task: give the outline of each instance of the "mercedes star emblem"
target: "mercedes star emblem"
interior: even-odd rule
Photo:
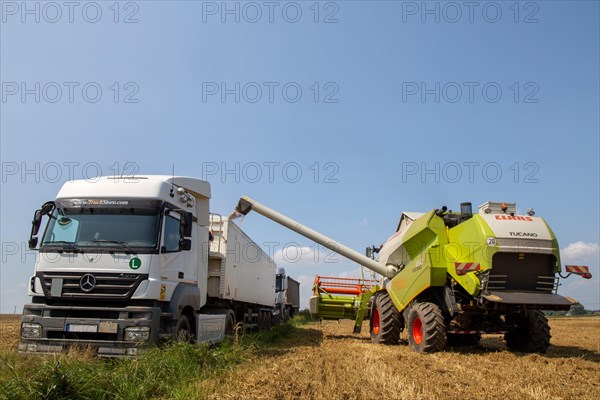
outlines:
[[[84,274],[80,280],[80,287],[82,291],[86,292],[90,292],[95,287],[96,283],[96,278],[91,274]]]

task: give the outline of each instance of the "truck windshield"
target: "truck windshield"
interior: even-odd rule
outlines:
[[[64,208],[54,211],[42,241],[42,246],[53,247],[65,247],[69,249],[78,246],[106,248],[116,248],[120,250],[131,251],[132,248],[144,248],[148,249],[157,247],[159,219],[160,220],[158,209],[109,208],[105,209],[99,208]]]

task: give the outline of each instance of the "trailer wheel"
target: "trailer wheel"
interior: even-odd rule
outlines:
[[[430,353],[442,350],[446,344],[446,338],[444,318],[440,307],[433,303],[427,302],[413,304],[408,313],[408,321],[407,325],[409,344],[416,351],[420,353]]]
[[[187,315],[182,314],[178,320],[175,326],[174,332],[175,340],[185,342],[192,342],[195,336],[192,331],[190,321]]]
[[[509,350],[514,351],[532,353],[545,353],[549,346],[551,337],[549,324],[547,319],[541,311],[536,310],[517,315],[507,315],[506,318],[507,331],[505,335],[506,344]]]
[[[398,344],[401,330],[402,331],[404,323],[402,316],[396,308],[388,294],[384,292],[377,294],[373,303],[373,309],[371,313],[370,324],[370,334],[372,342],[390,345]]]

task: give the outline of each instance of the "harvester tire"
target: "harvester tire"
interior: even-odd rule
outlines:
[[[409,343],[413,350],[420,353],[432,353],[442,350],[446,344],[446,329],[443,315],[440,307],[433,303],[427,302],[418,302],[413,304],[408,312],[408,316],[407,327]]]
[[[395,306],[387,293],[383,292],[377,294],[373,302],[373,306],[370,321],[370,331],[371,341],[374,343],[389,345],[395,345],[399,343],[400,333],[402,331],[404,323],[402,315]]]
[[[551,337],[549,324],[547,319],[541,311],[536,310],[517,315],[506,315],[507,331],[505,335],[506,344],[509,350],[513,351],[531,353],[545,353],[549,346]]]

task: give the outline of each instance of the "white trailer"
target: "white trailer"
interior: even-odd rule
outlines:
[[[208,182],[186,177],[142,176],[133,178],[102,177],[92,181],[77,180],[65,183],[54,201],[47,202],[35,212],[29,244],[30,248],[39,250],[35,263],[35,271],[28,284],[31,301],[23,310],[19,351],[37,353],[61,352],[73,345],[85,344],[104,356],[136,355],[143,346],[171,337],[182,340],[216,342],[237,323],[264,328],[270,326],[274,305],[276,265],[238,226],[227,219],[209,213],[210,186]]]
[[[211,238],[209,250],[208,275],[207,292],[213,303],[225,302],[234,303],[242,303],[254,305],[251,310],[236,316],[238,321],[243,321],[250,325],[254,323],[270,325],[274,302],[276,267],[275,262],[230,219],[215,214],[211,216]]]

